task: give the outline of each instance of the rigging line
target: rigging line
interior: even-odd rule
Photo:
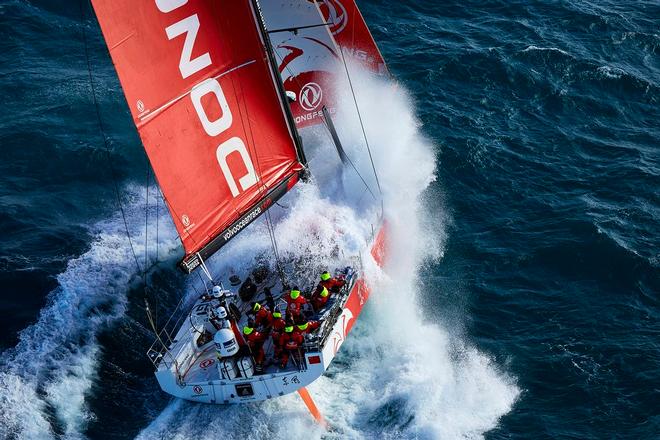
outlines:
[[[159,209],[160,199],[157,194],[155,195],[156,201],[156,247],[155,252],[156,264],[158,264],[159,258]]]
[[[347,158],[352,167],[360,178],[366,188],[375,200],[378,200],[374,193],[363,177],[359,172],[352,161],[347,157]],[[302,88],[302,84],[301,83],[294,74],[294,73],[287,65],[285,68],[299,87]],[[377,185],[382,199],[382,193],[378,179],[378,177],[375,172],[375,168],[374,166],[373,159],[371,159],[371,163],[374,170]],[[284,61],[282,57],[275,51],[273,51],[276,57],[282,62]],[[364,130],[364,126],[362,126],[363,135],[367,144],[367,148],[369,148],[369,144],[366,140],[366,134]],[[342,58],[345,66],[345,59],[343,59],[343,51],[341,47],[337,42],[339,49],[342,54]],[[328,130],[330,130],[328,123],[324,118],[322,118],[325,125]],[[359,116],[359,108],[357,108],[357,102],[355,98],[355,94],[353,92],[354,101],[356,102],[356,106]],[[362,125],[362,121],[360,117],[360,121],[361,125]],[[371,154],[369,149],[369,154],[371,158]],[[350,83],[350,76],[349,81]]]
[[[271,30],[265,30],[268,34],[284,32],[293,32],[295,36],[299,32],[297,31],[301,30],[320,27],[330,26],[332,23],[320,23],[318,24],[301,26],[295,27],[283,28]]]
[[[283,267],[281,260],[277,243],[273,224],[271,216],[270,211],[266,211],[267,226],[271,240],[271,243],[273,247],[273,251],[275,255],[276,263],[276,268],[280,277],[281,282],[283,287],[288,285]]]
[[[269,209],[266,209],[266,223],[275,259],[275,264],[282,283],[284,286],[286,283],[285,274],[283,270],[278,248],[271,217]],[[246,101],[245,106],[245,118],[247,121],[247,126],[251,140],[251,147],[253,155],[256,159],[258,169],[261,170],[260,161],[256,149],[256,143],[254,137],[254,133],[251,122],[250,122],[249,109]],[[246,130],[245,123],[243,119],[243,108],[239,105],[238,107],[241,118],[241,122],[244,131]],[[258,190],[261,198],[265,189],[260,181],[258,186]],[[243,95],[244,93],[242,84],[239,81],[238,87]],[[232,85],[236,94],[236,83],[232,80]]]
[[[284,68],[286,69],[291,76],[291,77],[296,83],[301,89],[303,85],[300,81],[299,81],[294,73],[291,69],[287,63]],[[273,49],[273,53],[278,59],[280,64],[284,62],[284,58],[279,55],[275,49]],[[278,70],[278,74],[280,74]]]
[[[213,277],[212,277],[210,272],[201,256],[201,255],[198,251],[197,256],[200,262],[200,265],[204,273],[208,278],[211,282],[213,285]]]
[[[382,195],[382,190],[379,179],[374,162],[368,139],[361,114],[355,93],[352,80],[349,71],[344,54],[343,47],[337,43],[340,49],[342,60],[347,76],[352,95],[354,100],[357,112],[363,135],[371,163],[377,185],[381,199],[381,209],[383,204]]]
[[[90,86],[96,115],[99,127],[105,148],[108,159],[108,163],[113,183],[116,200],[120,210],[129,244],[139,273],[143,273],[136,253],[133,244],[127,222],[126,215],[121,200],[121,196],[117,182],[116,173],[113,164],[110,152],[110,148],[108,142],[101,117],[99,105],[96,96],[89,53],[85,28],[84,17],[83,0],[79,2],[80,12],[82,36]]]
[[[145,205],[145,252],[145,262],[144,266],[145,270],[144,276],[145,278],[145,290],[147,285],[146,277],[146,273],[148,265],[148,222],[149,214],[148,216],[149,206],[149,195],[150,175],[149,164],[146,160],[146,183],[145,198],[146,196]]]
[[[356,167],[353,162],[347,154],[345,154],[345,156],[351,166],[361,180],[365,187],[367,191],[371,194],[374,199],[374,200],[378,200],[378,197],[376,197],[372,190],[363,177]],[[325,125],[329,132],[330,128],[328,123],[326,119],[322,118]]]
[[[208,288],[206,284],[206,280],[202,277],[200,271],[195,272],[197,273],[204,287],[204,289],[208,294]]]

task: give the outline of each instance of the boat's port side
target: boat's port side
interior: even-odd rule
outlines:
[[[188,400],[206,403],[232,404],[269,399],[291,393],[311,383],[323,374],[325,369],[322,352],[306,353],[301,368],[277,373],[254,376],[247,379],[225,380],[220,379],[197,382],[178,383],[170,370],[163,368],[156,372],[156,376],[161,387],[164,391],[175,396]],[[219,368],[219,362],[214,361],[208,365],[208,370]]]

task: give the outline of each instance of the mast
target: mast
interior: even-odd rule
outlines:
[[[274,81],[275,81],[283,106],[287,121],[296,145],[296,149],[299,162],[305,166],[305,170],[302,177],[306,178],[308,173],[307,168],[307,162],[303,147],[302,139],[296,126],[294,118],[289,105],[282,79],[279,73],[278,66],[268,32],[266,28],[264,19],[259,0],[251,0],[252,5],[259,32],[266,51]]]

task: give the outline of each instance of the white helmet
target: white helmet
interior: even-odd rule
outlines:
[[[219,297],[222,295],[222,291],[221,287],[216,285],[216,286],[213,287],[212,292],[213,296],[215,297]]]
[[[216,313],[219,319],[224,319],[227,317],[227,313],[226,309],[222,306],[221,306],[216,309]]]

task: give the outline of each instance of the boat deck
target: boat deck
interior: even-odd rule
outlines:
[[[216,381],[231,381],[222,378],[218,368],[219,361],[214,342],[210,340],[200,347],[196,346],[200,333],[195,327],[190,318],[181,321],[181,326],[171,344],[165,352],[161,353],[157,369],[174,367],[173,371],[177,371],[182,382],[187,384],[196,383],[208,383]],[[287,365],[284,369],[280,368],[274,356],[274,348],[272,338],[269,336],[264,344],[265,357],[264,370],[260,375],[276,375],[302,371],[307,367],[303,364],[299,366],[296,361],[296,356],[291,356]],[[332,327],[337,316],[334,311],[344,303],[348,294],[348,289],[342,289],[342,291],[332,296],[325,308],[319,313],[313,315],[309,318],[323,323],[316,333],[322,333],[324,328]],[[250,306],[249,302],[236,301],[242,316],[238,323],[239,329],[246,325],[248,319],[247,312]],[[202,309],[211,302],[200,299],[194,304],[190,317],[194,314],[196,309]],[[266,299],[262,293],[251,300],[266,304]],[[285,304],[281,294],[275,298],[276,304]],[[235,379],[240,381],[245,379]]]

